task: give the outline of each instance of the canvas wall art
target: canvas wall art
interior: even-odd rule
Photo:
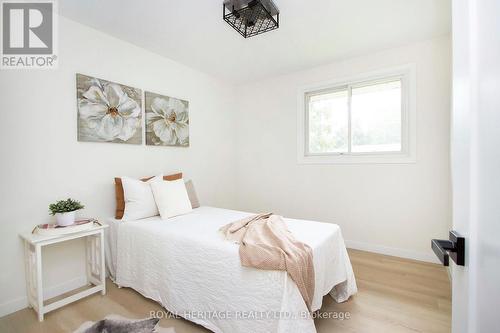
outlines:
[[[116,83],[80,74],[76,74],[77,96],[78,120],[78,141],[103,142],[107,142],[133,144],[142,144],[142,90]]]
[[[174,146],[189,147],[189,102],[184,100],[148,92],[145,92],[145,99],[146,138],[146,145],[169,146]]]

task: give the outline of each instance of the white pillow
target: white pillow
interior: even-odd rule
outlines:
[[[122,220],[125,221],[136,220],[158,215],[159,213],[152,191],[150,184],[157,180],[163,181],[163,175],[158,175],[147,181],[146,182],[128,177],[121,177],[123,186],[125,206],[124,213]]]
[[[170,181],[155,181],[151,182],[151,186],[155,201],[162,219],[166,219],[175,216],[184,214],[190,212],[192,209],[191,203],[189,199],[185,184],[183,178],[178,180]]]

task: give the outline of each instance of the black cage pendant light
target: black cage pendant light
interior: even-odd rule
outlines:
[[[225,0],[223,4],[223,19],[244,37],[247,38],[279,28],[279,10],[273,2],[272,0]]]

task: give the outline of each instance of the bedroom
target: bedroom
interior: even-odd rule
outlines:
[[[2,269],[0,276],[0,332],[81,332],[94,323],[127,323],[142,320],[160,332],[494,332],[496,307],[500,296],[498,284],[500,250],[497,244],[500,159],[497,146],[500,32],[497,0],[425,0],[203,1],[196,2],[92,0],[26,1],[2,0],[2,54],[0,88],[2,176],[0,222]],[[281,260],[295,260],[263,269],[264,261],[250,262],[255,252],[241,252],[250,243],[219,231],[222,226],[265,212],[274,214],[247,222],[248,237],[262,237],[266,225],[279,234]],[[55,224],[74,223],[73,211],[82,225],[52,228]],[[69,198],[79,201],[58,203]]]

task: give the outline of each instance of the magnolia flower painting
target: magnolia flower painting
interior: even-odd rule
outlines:
[[[146,145],[173,146],[189,147],[189,102],[187,101],[171,97],[164,96],[149,92],[145,92],[145,99],[146,136]]]
[[[139,89],[79,74],[76,75],[77,86],[78,122],[78,141],[104,142],[122,143],[133,144],[142,144],[142,91]]]

